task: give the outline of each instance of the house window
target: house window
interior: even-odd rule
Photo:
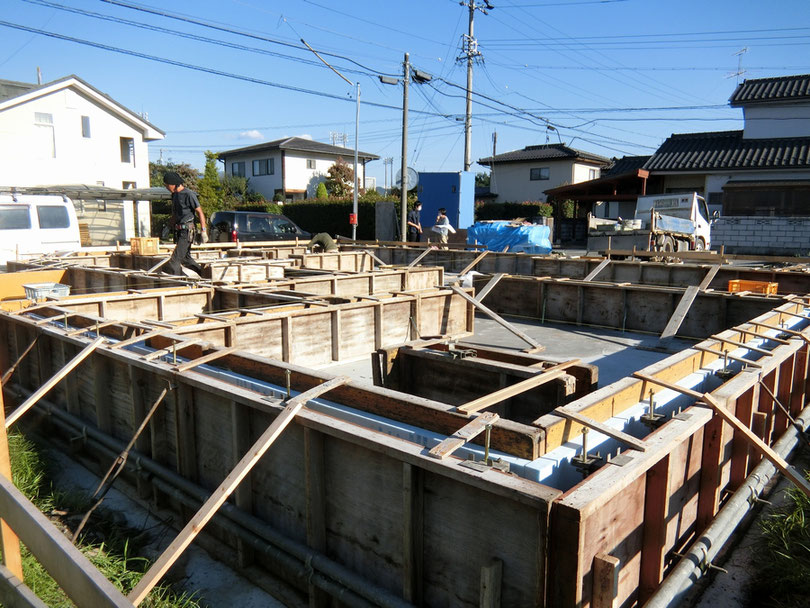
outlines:
[[[49,113],[45,113],[35,112],[35,128],[36,148],[39,158],[55,158],[55,136],[53,120],[53,115]]]
[[[542,168],[530,168],[530,180],[534,181],[539,180],[549,180],[549,167],[544,167]]]
[[[244,160],[239,162],[232,162],[231,167],[232,175],[238,177],[245,177],[245,164]]]
[[[254,160],[252,167],[252,172],[254,176],[273,175],[274,173],[274,159],[266,159]]]
[[[134,165],[134,139],[132,138],[121,137],[120,140],[121,162],[130,164],[130,163]]]
[[[316,167],[316,161],[313,159],[307,159],[306,162],[306,168],[309,169],[313,169],[313,171]]]
[[[36,206],[39,223],[41,229],[53,229],[68,228],[70,224],[68,212],[64,206]]]
[[[589,169],[589,180],[593,180],[598,178],[599,176],[599,170],[594,168],[590,168],[592,169]]]
[[[122,184],[122,189],[126,190],[131,189],[135,189],[136,187],[136,182],[128,181],[123,181]]]
[[[90,116],[81,116],[81,120],[82,136],[84,138],[91,138],[90,121]]]

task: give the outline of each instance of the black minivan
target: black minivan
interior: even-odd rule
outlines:
[[[263,241],[304,239],[311,239],[310,233],[302,230],[286,216],[261,212],[245,211],[218,211],[213,214],[210,221],[210,240],[214,242]]]

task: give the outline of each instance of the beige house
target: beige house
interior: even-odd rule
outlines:
[[[572,184],[599,178],[602,168],[610,164],[610,159],[598,155],[571,148],[563,144],[531,145],[521,149],[481,159],[477,162],[491,169],[490,192],[496,196],[495,202],[546,201],[545,190],[566,184]]]

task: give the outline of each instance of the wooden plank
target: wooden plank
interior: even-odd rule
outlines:
[[[484,257],[490,253],[489,250],[485,250],[473,259],[474,260],[467,265],[463,270],[458,273],[459,277],[461,277],[465,275],[473,269]]]
[[[132,604],[93,565],[48,519],[39,509],[27,500],[12,483],[0,475],[0,510],[4,518],[19,536],[21,540],[47,571],[56,581],[69,598],[78,606],[92,606],[96,608],[132,608]]]
[[[584,278],[583,281],[588,282],[592,281],[611,261],[608,257],[599,263],[600,264]]]
[[[237,347],[229,347],[220,349],[206,355],[179,365],[174,368],[174,371],[178,372],[184,372],[200,365],[208,363],[227,355],[237,350]]]
[[[602,423],[575,412],[567,410],[563,407],[559,407],[552,411],[551,413],[576,422],[580,424],[612,438],[622,443],[635,450],[643,452],[647,450],[644,442],[628,434],[608,426]]]
[[[424,251],[407,265],[409,267],[413,267],[415,266],[432,251],[436,250],[436,246],[428,246]]]
[[[701,291],[706,290],[711,282],[714,278],[722,266],[718,264],[715,264],[709,269],[701,282],[697,288]]]
[[[668,454],[647,471],[645,481],[644,504],[644,511],[639,589],[639,604],[643,605],[651,596],[660,584],[663,574],[664,566],[669,495],[670,458]]]
[[[172,346],[154,351],[143,356],[142,359],[146,361],[151,361],[172,353],[172,352],[176,353],[190,346],[204,342],[204,340],[200,338],[194,338],[186,340],[173,342]]]
[[[754,325],[775,330],[800,338],[804,339],[804,341],[810,343],[810,337],[803,333],[803,332],[771,325],[769,324],[761,323],[753,321],[749,321],[748,323]]]
[[[105,338],[98,338],[87,346],[60,370],[31,395],[27,400],[12,412],[5,422],[6,430],[12,425],[57,384],[83,361],[92,354],[101,343],[105,341]]]
[[[676,334],[699,292],[699,287],[695,286],[689,286],[685,291],[672,315],[660,336],[660,340],[672,337]]]
[[[19,539],[5,520],[0,520],[0,547],[2,554],[3,563],[10,573],[22,582],[24,577],[22,567]],[[7,432],[5,425],[5,414],[3,392],[0,389],[0,423],[4,423],[0,431],[0,475],[12,483],[12,475]]]
[[[432,448],[428,453],[432,458],[443,459],[449,456],[456,450],[465,444],[485,430],[487,426],[494,424],[500,418],[497,414],[490,412],[485,412],[475,418],[470,422],[437,445]]]
[[[750,345],[746,343],[732,340],[714,335],[710,336],[710,338],[719,342],[731,344],[738,347],[745,348],[752,351],[760,353],[767,356],[772,356],[773,354],[771,351]],[[736,332],[736,329],[732,330]]]
[[[175,561],[202,530],[234,490],[294,418],[300,409],[309,401],[337,387],[352,381],[345,376],[339,376],[314,387],[288,400],[284,409],[273,421],[238,464],[228,475],[195,515],[144,575],[127,597],[135,605],[139,605]]]
[[[456,410],[469,414],[474,413],[491,406],[562,376],[566,371],[570,367],[581,364],[581,360],[575,359],[570,361],[558,364],[519,382],[461,405]]]
[[[368,249],[366,249],[362,251],[367,254],[369,256],[381,266],[389,266]]]
[[[481,567],[479,603],[479,608],[500,608],[501,604],[503,569],[503,562],[499,559],[495,559],[489,564]]]
[[[516,328],[483,304],[472,297],[456,285],[452,285],[451,289],[481,311],[489,316],[499,324],[529,344],[536,349],[542,349],[543,347],[531,337]]]
[[[714,354],[721,358],[726,356],[731,360],[743,363],[750,366],[758,368],[762,368],[762,365],[754,361],[740,357],[729,354],[725,355],[724,352],[718,351],[714,349],[697,345],[695,345],[690,347],[690,348],[704,352]]]
[[[116,343],[111,346],[112,349],[118,349],[151,339],[153,337],[160,336],[169,332],[173,327],[169,328],[163,328],[146,332]]]
[[[621,564],[619,559],[606,553],[598,553],[593,560],[593,583],[591,603],[592,608],[612,608],[614,607],[618,589],[618,580]]]
[[[9,608],[50,608],[41,599],[5,566],[0,565],[0,605]]]
[[[767,459],[809,498],[810,496],[810,484],[800,472],[786,462],[780,455],[775,452],[744,425],[735,416],[708,394],[703,394],[703,401],[707,404],[726,422],[739,432],[741,437],[747,440],[755,450]]]
[[[2,376],[2,379],[0,379],[0,385],[5,385],[8,381],[16,369],[25,357],[34,347],[37,343],[39,336],[40,335],[36,335],[30,344],[29,344],[24,351],[15,361]]]
[[[475,298],[478,302],[482,302],[486,296],[497,284],[507,273],[498,273],[493,276],[481,290],[481,291],[476,294]]]
[[[652,383],[690,396],[698,400],[703,398],[703,394],[697,391],[651,376],[638,372],[634,372],[633,376],[646,382]]]

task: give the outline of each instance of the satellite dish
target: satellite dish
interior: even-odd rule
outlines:
[[[414,188],[418,185],[419,179],[419,173],[411,167],[407,167],[407,189],[410,190]],[[399,170],[396,175],[394,184],[397,188],[401,188],[402,177],[401,174],[401,170]]]

